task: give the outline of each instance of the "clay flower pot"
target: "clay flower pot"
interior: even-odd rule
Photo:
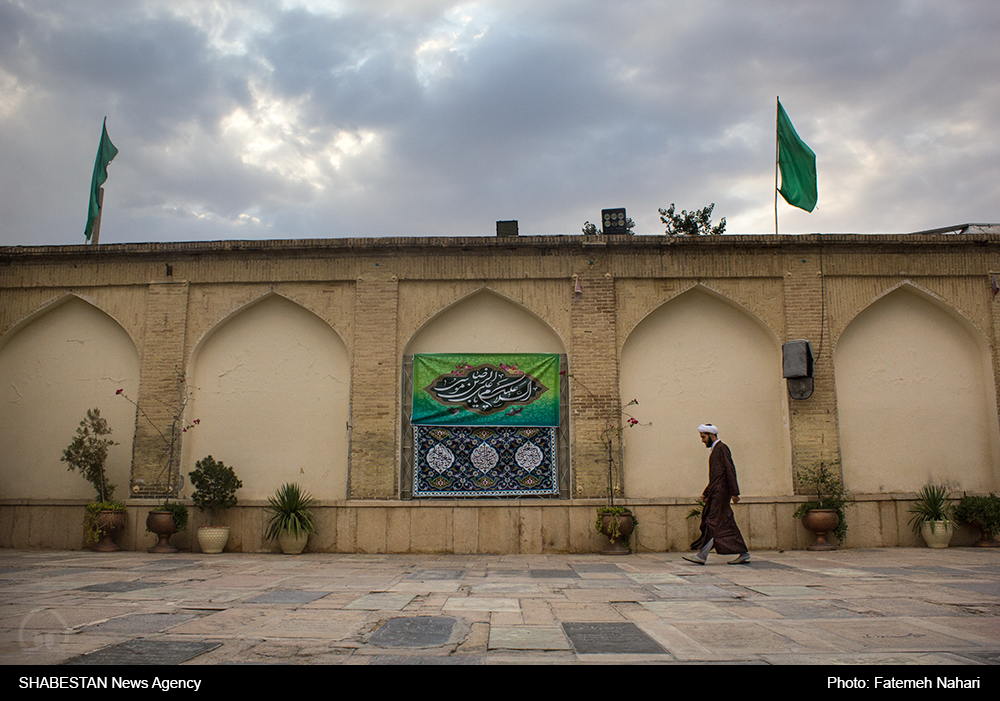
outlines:
[[[127,512],[123,511],[100,511],[97,516],[97,526],[100,532],[98,543],[91,549],[96,552],[113,552],[120,551],[122,548],[112,541],[112,536],[124,527],[127,521]]]
[[[837,545],[831,543],[826,540],[826,535],[836,529],[840,522],[839,516],[836,510],[828,509],[811,509],[802,518],[803,526],[814,533],[816,537],[815,543],[806,548],[811,551],[828,551],[837,549]]]
[[[148,530],[158,536],[158,542],[147,551],[151,553],[176,553],[177,549],[169,543],[169,539],[173,534],[177,532],[177,526],[172,513],[168,511],[150,511],[146,520],[146,526]]]
[[[635,526],[634,516],[629,512],[621,513],[604,513],[600,515],[600,526],[598,530],[609,538],[609,545],[600,552],[605,555],[629,555],[631,551],[627,544]]]

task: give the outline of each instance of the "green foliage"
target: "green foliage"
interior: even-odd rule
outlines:
[[[991,492],[988,496],[975,496],[963,495],[954,511],[954,517],[958,522],[978,526],[989,537],[993,537],[1000,533],[1000,498]]]
[[[618,506],[598,507],[595,525],[597,531],[608,536],[612,543],[616,541],[620,541],[632,552],[630,541],[631,533],[623,537],[620,528],[620,522],[618,517],[611,521],[611,528],[610,532],[606,532],[603,527],[603,518],[609,515],[617,517],[624,515],[630,516],[635,527],[639,523],[633,512],[629,508]]]
[[[189,473],[191,484],[195,487],[195,491],[192,495],[192,501],[200,510],[209,510],[209,525],[214,526],[215,511],[219,509],[231,508],[238,503],[234,492],[242,487],[242,483],[236,476],[232,468],[225,465],[221,462],[216,462],[211,455],[197,462],[195,470]]]
[[[694,518],[700,518],[702,514],[705,504],[704,500],[700,496],[696,502],[696,506],[692,508],[686,516],[686,521]]]
[[[582,233],[585,235],[599,235],[603,234],[603,229],[588,221],[586,221],[582,229]],[[634,235],[635,222],[629,217],[626,218],[625,233],[627,235]]]
[[[112,500],[116,486],[108,481],[105,471],[105,465],[110,447],[119,444],[111,439],[102,437],[113,433],[107,422],[101,417],[98,408],[87,409],[86,417],[77,428],[76,436],[71,443],[64,451],[61,461],[68,463],[68,471],[77,471],[95,487],[97,501],[104,502]]]
[[[662,223],[666,225],[665,234],[683,236],[692,235],[722,235],[725,231],[727,220],[723,217],[715,228],[711,224],[711,215],[714,209],[715,202],[702,209],[689,212],[682,210],[680,215],[675,214],[675,206],[673,202],[668,209],[659,209]]]
[[[295,483],[287,483],[278,489],[274,496],[269,497],[269,505],[266,510],[271,514],[268,519],[266,533],[266,538],[273,540],[278,538],[281,533],[288,532],[297,537],[304,533],[314,533],[316,529],[313,515],[311,509],[315,504],[315,500]]]
[[[919,492],[917,502],[909,508],[909,513],[913,514],[909,521],[915,535],[919,534],[922,526],[926,522],[930,522],[933,533],[935,521],[949,521],[954,507],[947,498],[947,490],[944,486],[932,485],[927,485]]]
[[[178,532],[185,530],[189,519],[189,512],[187,508],[184,504],[177,502],[165,502],[156,507],[156,511],[170,512],[173,518],[176,528]]]
[[[799,506],[794,513],[794,518],[802,518],[808,511],[818,509],[836,511],[839,517],[839,524],[833,532],[838,539],[842,541],[846,535],[847,527],[844,507],[851,502],[847,499],[845,489],[839,476],[829,467],[821,463],[815,466],[798,469],[798,477],[801,485],[810,485],[816,489],[816,498]]]
[[[126,507],[124,503],[120,501],[96,501],[89,503],[86,507],[86,517],[85,521],[86,535],[87,542],[91,544],[97,543],[104,534],[104,529],[99,525],[98,516],[103,511],[122,512],[126,512]]]

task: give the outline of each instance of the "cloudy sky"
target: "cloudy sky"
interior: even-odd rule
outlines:
[[[714,202],[730,233],[774,233],[775,96],[818,160],[819,204],[811,215],[778,201],[780,233],[909,232],[971,222],[1000,222],[1000,4],[992,0],[765,1],[439,0],[232,2],[222,0],[0,0],[0,245],[82,244],[89,186],[103,118],[120,153],[109,169],[101,242],[435,235],[494,235],[496,220],[518,219],[521,234],[578,234],[585,220],[598,221],[601,208],[626,207],[638,233],[662,234],[657,208],[697,209]]]

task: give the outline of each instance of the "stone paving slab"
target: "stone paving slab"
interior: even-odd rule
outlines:
[[[657,601],[655,602],[641,602],[641,606],[663,619],[672,620],[730,620],[740,618],[736,615],[713,603],[702,601]]]
[[[112,634],[133,634],[163,632],[200,617],[198,613],[163,613],[131,614],[88,626],[80,630],[83,633]]]
[[[666,599],[699,599],[699,600],[739,598],[743,595],[712,585],[687,584],[683,585],[655,585],[655,590],[660,597]]]
[[[956,637],[937,632],[904,619],[886,620],[833,621],[829,620],[811,622],[812,626],[859,645],[861,650],[909,650],[913,651],[936,650],[951,650],[974,647],[977,645]]]
[[[429,581],[442,580],[459,580],[463,578],[466,570],[458,569],[420,569],[403,576],[407,580]]]
[[[505,626],[491,625],[490,630],[488,647],[493,650],[500,649],[539,650],[573,650],[572,646],[564,634],[562,629],[557,627],[529,626]]]
[[[303,604],[312,602],[325,597],[329,593],[324,591],[300,590],[273,590],[245,600],[246,604]]]
[[[594,654],[665,654],[666,652],[661,646],[634,623],[628,622],[587,623],[582,622],[568,622],[561,625],[576,652],[581,655]]]
[[[457,611],[520,612],[520,604],[516,598],[498,598],[472,596],[468,597],[455,597],[449,598],[442,608],[447,611]]]
[[[269,609],[265,610],[250,608],[246,609],[229,609],[213,613],[171,629],[172,634],[195,636],[227,637],[253,635],[268,622],[278,620],[284,615],[284,611],[276,609]]]
[[[724,652],[740,651],[741,652],[752,651],[756,654],[762,653],[791,652],[794,644],[792,640],[782,635],[777,634],[755,621],[721,622],[708,621],[700,622],[689,621],[673,622],[676,628],[694,640],[707,648]]]
[[[387,610],[398,611],[404,609],[414,598],[412,594],[372,593],[360,597],[346,604],[341,607],[346,610]]]
[[[370,636],[368,643],[384,648],[400,647],[409,648],[419,648],[436,647],[444,645],[450,641],[456,624],[456,619],[448,617],[424,616],[422,617],[402,617],[389,619]]]
[[[254,631],[254,636],[280,638],[316,638],[332,640],[343,640],[355,634],[367,617],[365,613],[350,611],[300,611],[284,614],[280,619],[270,619]]]
[[[78,591],[87,592],[112,593],[122,593],[162,586],[164,585],[160,582],[132,581],[115,581],[81,587],[77,587]]]
[[[177,665],[192,659],[219,646],[219,643],[195,641],[187,642],[175,641],[134,640],[105,648],[82,656],[72,658],[64,662],[65,665],[135,665],[154,666]]]
[[[760,594],[771,597],[796,597],[811,598],[823,593],[814,587],[803,586],[799,585],[748,585],[747,588]]]

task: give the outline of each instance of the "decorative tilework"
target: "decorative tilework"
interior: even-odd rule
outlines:
[[[556,451],[556,429],[552,427],[511,427],[491,426],[469,427],[414,426],[414,496],[527,496],[556,495],[558,491]]]

